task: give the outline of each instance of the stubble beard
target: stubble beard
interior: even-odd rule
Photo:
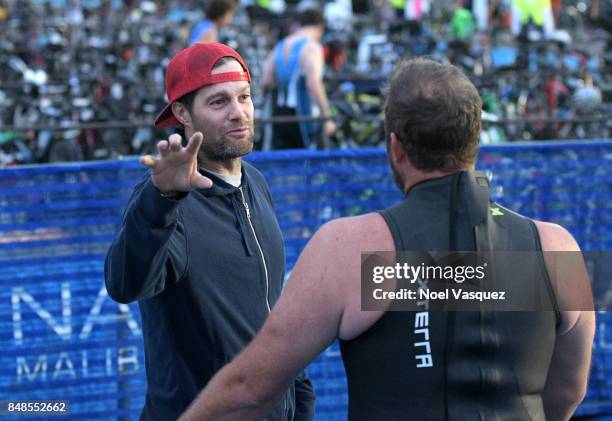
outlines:
[[[198,161],[202,162],[206,160],[220,162],[225,162],[248,155],[253,150],[254,128],[251,123],[249,133],[244,139],[238,140],[229,136],[222,135],[213,137],[205,135],[203,143],[198,153]]]

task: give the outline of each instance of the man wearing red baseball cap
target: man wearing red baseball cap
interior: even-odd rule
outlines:
[[[155,127],[182,126],[188,142],[183,147],[180,135],[174,134],[158,143],[158,157],[145,156],[139,161],[151,169],[135,188],[125,212],[123,225],[108,253],[105,264],[105,281],[110,297],[121,303],[138,301],[142,318],[147,377],[147,393],[141,420],[176,419],[218,370],[248,344],[262,325],[280,292],[284,273],[284,249],[282,236],[273,210],[270,192],[261,173],[240,158],[253,149],[253,105],[250,94],[250,73],[244,61],[236,51],[222,44],[196,44],[176,54],[167,67],[166,88],[169,102],[155,120]],[[272,420],[312,420],[314,412],[314,394],[309,379],[302,372],[265,419]]]

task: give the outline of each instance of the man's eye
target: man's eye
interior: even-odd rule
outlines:
[[[240,97],[242,101],[247,100],[251,97],[251,94],[244,94]]]
[[[212,101],[210,104],[213,106],[219,106],[224,104],[225,103],[225,99],[219,99]]]

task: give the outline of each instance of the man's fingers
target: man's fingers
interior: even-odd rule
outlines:
[[[169,138],[168,141],[170,145],[170,150],[174,152],[180,151],[181,147],[181,139],[180,135],[176,134],[172,134]]]
[[[212,180],[204,176],[199,173],[195,173],[193,178],[192,181],[193,187],[196,188],[208,189],[208,188],[212,187],[213,183]]]
[[[153,168],[157,162],[151,155],[144,155],[146,156],[141,156],[139,160],[140,163],[150,168]]]
[[[169,141],[165,140],[162,140],[157,143],[157,149],[161,157],[165,157],[169,152]]]
[[[187,152],[194,155],[197,154],[198,151],[203,141],[203,134],[200,132],[195,132],[191,137],[186,147]]]

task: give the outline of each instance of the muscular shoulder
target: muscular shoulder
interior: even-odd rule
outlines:
[[[344,255],[349,254],[360,253],[366,251],[390,251],[394,250],[394,244],[392,236],[385,221],[381,215],[377,213],[371,213],[353,217],[340,218],[327,223],[319,230],[313,239],[325,246],[341,246],[341,249],[337,249],[336,253]]]
[[[311,63],[317,61],[312,59],[318,59],[322,60],[323,56],[323,49],[322,45],[318,42],[313,40],[308,40],[304,46],[300,54],[300,58],[303,64]]]
[[[579,246],[573,236],[563,227],[557,224],[540,221],[534,221],[538,231],[543,251],[578,251],[580,250]]]
[[[544,253],[544,258],[551,283],[556,286],[555,291],[557,302],[561,311],[561,322],[557,329],[557,335],[565,334],[575,327],[581,318],[590,319],[590,315],[577,310],[585,310],[592,309],[592,295],[587,272],[580,253]],[[548,252],[579,252],[580,248],[573,236],[564,228],[557,224],[538,221],[534,221],[537,227],[543,251]],[[587,323],[585,328],[589,327]]]
[[[297,267],[306,268],[312,282],[330,282],[339,288],[343,288],[346,282],[351,283],[360,279],[361,253],[368,251],[391,251],[395,249],[392,237],[386,224],[380,215],[372,213],[361,216],[336,219],[324,225],[315,233],[298,259]]]
[[[303,53],[323,53],[323,48],[322,46],[319,42],[309,39],[304,46],[303,51]]]
[[[334,287],[333,291],[340,301],[343,309],[338,329],[338,336],[345,340],[353,338],[364,332],[381,316],[383,312],[371,311],[365,312],[361,311],[361,254],[365,252],[392,251],[396,248],[390,231],[382,216],[376,212],[365,215],[339,219],[331,222],[322,227],[318,234],[321,240],[320,247],[315,244],[315,250],[320,250],[317,254],[325,257],[317,262],[320,273],[319,278],[328,280]]]

